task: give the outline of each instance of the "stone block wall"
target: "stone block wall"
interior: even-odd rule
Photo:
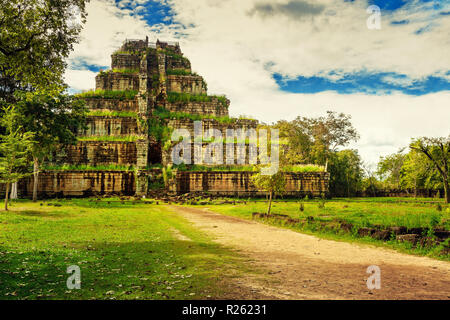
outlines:
[[[111,68],[114,69],[134,69],[138,70],[140,68],[141,58],[139,55],[131,54],[115,54],[111,56],[112,63],[111,64]]]
[[[96,89],[117,91],[134,90],[139,91],[139,78],[138,74],[129,74],[109,72],[107,73],[103,73],[96,76]]]
[[[137,120],[136,118],[126,117],[95,116],[87,117],[87,124],[86,122],[87,130],[80,130],[79,135],[84,136],[110,136],[108,135],[120,136],[135,135],[139,134],[139,130]]]
[[[117,164],[115,165],[131,165],[135,166],[137,161],[137,151],[136,142],[117,142],[95,141],[82,141],[73,146],[68,146],[66,149],[65,163],[73,165],[88,165],[92,166]]]
[[[221,117],[228,116],[229,112],[228,111],[228,106],[224,106],[221,102],[214,98],[211,102],[187,102],[189,103],[181,102],[169,103],[166,105],[166,109],[172,112],[185,112],[190,114],[199,115],[203,115]]]
[[[234,122],[230,123],[225,123],[212,119],[202,119],[202,127],[203,133],[210,129],[216,129],[222,132],[222,136],[225,138],[227,129],[232,129],[236,130],[241,129],[249,130],[252,129],[256,129],[259,122],[255,120],[239,119]],[[182,119],[180,120],[169,120],[168,126],[173,128],[188,129],[193,135],[194,131],[194,121],[190,119]]]
[[[135,176],[133,172],[107,171],[52,171],[50,172],[43,172],[39,174],[38,191],[38,197],[43,198],[54,197],[81,196],[85,197],[90,196],[107,194],[126,195],[134,195],[135,191]],[[32,197],[33,183],[33,177],[20,181],[19,188],[21,197]]]
[[[177,171],[175,179],[175,183],[172,191],[182,194],[192,192],[207,192],[212,194],[228,196],[260,196],[267,193],[258,191],[250,179],[255,172],[183,172]],[[286,185],[286,191],[285,196],[303,197],[307,195],[316,197],[328,194],[329,173],[285,173]]]
[[[199,95],[202,94],[207,94],[207,89],[203,80],[202,76],[190,76],[172,75],[168,75],[166,83],[167,88],[167,92],[187,93]]]
[[[168,55],[165,62],[166,68],[167,69],[181,69],[191,71],[191,64],[189,60],[188,59],[184,59],[171,56]]]
[[[216,154],[214,149],[206,142],[201,144],[201,150],[199,145],[191,143],[190,147],[191,151],[190,164],[196,164],[203,165],[207,163],[204,159],[213,159],[213,165],[243,165],[256,164],[257,158],[256,148],[252,147],[251,149],[248,144],[243,146],[242,147],[236,144],[234,145],[232,150],[227,150],[228,146],[224,143],[222,146],[222,155],[221,159],[219,153]],[[172,157],[172,149],[168,150],[163,150],[163,154],[162,163],[165,165],[169,164],[173,164]],[[199,163],[195,163],[196,150],[200,150],[197,151],[199,159],[203,160]],[[230,163],[227,163],[227,158],[229,158],[234,162]],[[243,163],[238,163],[238,159],[244,159]],[[183,157],[183,155],[180,151],[180,157]]]
[[[85,101],[88,108],[93,111],[115,111],[134,112],[138,113],[139,109],[137,98],[132,100],[107,99],[91,98],[84,98],[84,102]]]

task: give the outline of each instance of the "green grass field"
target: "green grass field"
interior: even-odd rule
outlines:
[[[215,244],[203,233],[195,229],[186,221],[165,207],[134,202],[122,202],[115,199],[100,202],[76,199],[33,203],[29,201],[21,201],[13,203],[9,212],[0,211],[0,299],[200,299],[219,298],[228,292],[226,281],[242,273],[248,273],[247,263],[234,252]],[[66,284],[68,276],[67,267],[71,265],[78,265],[81,269],[81,290],[68,290]],[[189,238],[180,240],[179,234]]]
[[[33,203],[29,201],[12,202],[10,212],[0,211],[0,299],[213,299],[232,295],[233,289],[230,285],[235,278],[260,273],[248,260],[229,248],[225,248],[213,242],[211,238],[165,206],[136,201],[122,201],[117,198],[98,200],[92,199],[55,200]],[[299,211],[300,201],[275,201],[272,213],[287,214],[293,218],[306,219],[313,216],[313,222],[298,226],[287,226],[275,221],[260,221],[331,239],[365,243],[389,247],[405,252],[446,260],[450,259],[440,254],[443,245],[429,248],[413,246],[393,240],[385,242],[366,237],[362,238],[354,234],[320,227],[321,223],[338,219],[352,223],[356,227],[380,225],[389,226],[424,227],[432,225],[450,230],[450,209],[440,201],[443,210],[438,212],[436,200],[424,199],[365,198],[361,199],[339,199],[326,201],[324,207],[320,207],[321,200],[303,201],[304,211]],[[245,203],[227,204],[218,204],[214,201],[208,203],[208,208],[214,211],[251,220],[253,212],[265,212],[267,204],[264,200],[250,201]],[[67,267],[77,265],[81,270],[81,290],[69,290],[65,284],[68,278]]]
[[[357,228],[368,227],[379,227],[384,228],[398,226],[403,226],[409,228],[415,228],[438,227],[450,231],[450,207],[441,201],[433,199],[393,198],[355,198],[351,199],[336,199],[324,201],[320,200],[281,200],[275,201],[272,207],[272,213],[288,215],[293,219],[308,220],[308,217],[312,217],[311,221],[302,225],[292,226],[285,225],[279,221],[267,220],[263,222],[289,228],[306,233],[337,240],[353,241],[390,247],[403,252],[428,256],[450,261],[450,257],[441,254],[442,249],[449,244],[448,240],[439,246],[425,247],[418,246],[414,247],[408,243],[400,243],[395,240],[385,242],[367,237],[359,237],[356,232]],[[235,216],[246,219],[252,219],[253,212],[265,213],[267,209],[267,202],[260,200],[250,200],[245,203],[207,205],[212,210],[224,214]],[[353,224],[354,228],[350,233],[340,229],[336,221],[343,221]],[[300,211],[300,203],[303,203],[304,211]],[[438,206],[442,207],[440,211]]]

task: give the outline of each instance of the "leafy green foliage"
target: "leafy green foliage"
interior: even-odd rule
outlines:
[[[378,168],[377,173],[391,186],[395,188],[400,189],[401,183],[401,170],[405,161],[406,155],[403,153],[404,149],[402,149],[398,152],[385,157],[381,157],[378,163]]]
[[[436,138],[429,138],[425,137],[418,139],[413,140],[409,147],[414,151],[421,153],[427,157],[429,161],[439,173],[442,180],[445,193],[445,197],[446,203],[450,203],[450,136],[446,137]]]
[[[348,197],[356,195],[357,192],[362,190],[362,183],[364,175],[362,167],[362,162],[357,150],[342,150],[331,155],[330,158],[328,169],[330,173],[330,180],[329,187],[330,193],[336,196],[346,196]]]
[[[285,153],[285,157],[288,164],[308,163],[312,163],[326,166],[332,154],[336,152],[338,147],[342,147],[347,145],[352,141],[357,141],[360,137],[351,122],[351,117],[342,113],[336,113],[328,110],[326,117],[311,118],[299,117],[290,122],[286,121],[279,121],[273,127],[280,130],[280,139],[284,144],[289,146]]]
[[[19,115],[17,111],[14,107],[10,107],[4,110],[4,114],[0,122],[6,129],[5,135],[0,135],[0,182],[5,183],[6,184],[5,205],[5,210],[8,210],[8,200],[9,188],[11,184],[19,181],[20,179],[30,175],[24,168],[30,164],[29,157],[35,143],[34,139],[34,133],[30,132],[24,132],[21,126],[18,125],[17,119]]]
[[[57,1],[47,0],[9,0],[1,2],[0,9],[0,78],[6,78],[10,77],[18,81],[25,87],[30,86],[41,93],[45,92],[53,94],[61,92],[64,87],[63,76],[67,63],[67,59],[73,48],[73,44],[77,42],[82,26],[86,20],[85,0],[61,0]]]

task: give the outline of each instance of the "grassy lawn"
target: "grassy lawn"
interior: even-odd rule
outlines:
[[[230,290],[225,283],[242,273],[249,272],[246,261],[234,252],[217,244],[178,215],[163,206],[132,202],[113,201],[114,199],[100,201],[86,200],[64,200],[32,203],[27,200],[13,203],[9,212],[0,211],[0,299],[200,299],[219,298]],[[67,290],[66,281],[69,276],[66,272],[69,265],[78,265],[81,270],[81,290]]]
[[[386,246],[410,253],[429,256],[445,260],[450,260],[449,256],[441,254],[442,249],[449,244],[448,240],[439,246],[413,246],[409,243],[401,243],[394,239],[385,242],[368,237],[360,237],[357,233],[358,228],[379,226],[383,228],[398,226],[403,226],[409,228],[438,227],[450,231],[450,208],[442,202],[431,199],[382,198],[356,198],[352,199],[336,199],[324,201],[320,200],[303,200],[304,212],[300,211],[300,200],[277,201],[273,204],[272,213],[288,215],[294,219],[299,219],[306,222],[295,226],[286,225],[282,222],[268,219],[263,221],[267,223],[285,227],[311,234],[319,235],[323,237],[337,240],[354,241]],[[265,213],[267,209],[267,202],[259,200],[255,201],[251,200],[245,203],[227,204],[208,204],[208,208],[219,213],[236,216],[246,219],[252,219],[253,212]],[[344,232],[335,221],[342,221],[353,224],[352,232]],[[438,207],[438,203],[442,207],[441,211]]]

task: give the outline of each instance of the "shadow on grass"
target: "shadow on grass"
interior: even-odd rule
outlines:
[[[126,243],[112,242],[73,242],[66,245],[21,252],[0,246],[0,299],[200,299],[219,298],[229,291],[232,278],[244,270],[243,259],[234,252],[215,244],[177,240]],[[66,283],[70,274],[66,274],[67,266],[78,265],[81,270],[81,290],[68,290]]]

